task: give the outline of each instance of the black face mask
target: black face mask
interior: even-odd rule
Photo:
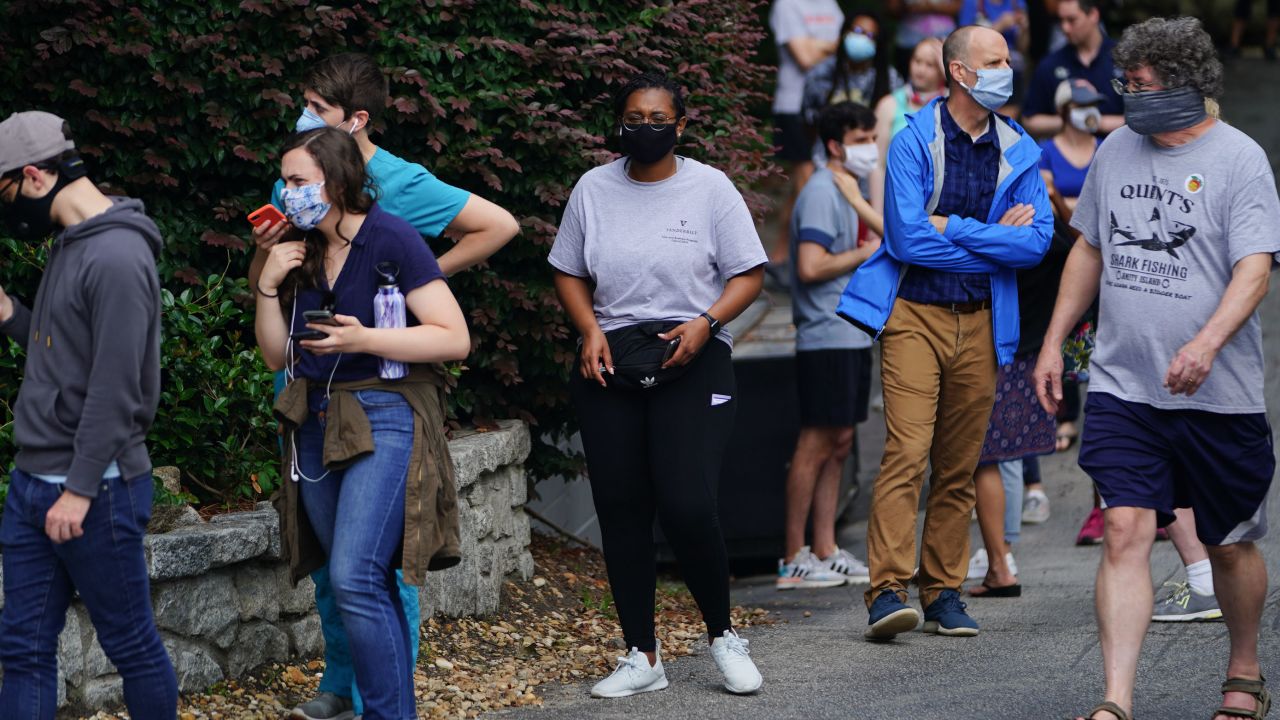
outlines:
[[[642,125],[634,130],[628,130],[624,125],[619,132],[622,151],[634,161],[643,164],[650,164],[660,160],[672,151],[677,141],[676,123],[656,126]]]
[[[29,240],[43,239],[53,233],[58,227],[51,217],[51,207],[56,196],[67,185],[85,175],[82,162],[77,159],[72,162],[64,164],[60,170],[58,178],[50,192],[40,198],[28,198],[21,194],[22,183],[25,182],[25,176],[19,181],[14,201],[3,207],[4,218],[9,233],[15,238]]]

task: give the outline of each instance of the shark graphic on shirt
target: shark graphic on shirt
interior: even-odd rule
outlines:
[[[1184,246],[1196,232],[1196,228],[1188,224],[1175,220],[1171,221],[1178,227],[1170,233],[1168,241],[1160,238],[1159,229],[1161,217],[1157,206],[1148,220],[1148,224],[1156,226],[1149,238],[1139,238],[1136,231],[1128,226],[1120,226],[1113,211],[1110,215],[1111,239],[1118,235],[1126,239],[1126,242],[1115,243],[1117,247],[1124,246],[1136,246],[1144,250],[1156,252],[1166,252],[1173,258],[1181,259],[1175,249]]]

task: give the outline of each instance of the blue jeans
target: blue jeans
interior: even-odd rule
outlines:
[[[1021,518],[1024,492],[1023,475],[1023,461],[1019,459],[998,463],[1005,499],[1004,530],[1004,540],[1011,545],[1016,544],[1020,538]]]
[[[316,587],[316,602],[321,621],[321,627],[325,642],[325,670],[319,686],[319,692],[328,692],[353,699],[355,715],[363,715],[363,702],[356,684],[350,646],[329,576],[329,570],[327,565],[310,574]],[[400,597],[409,633],[407,638],[410,655],[410,674],[416,666],[419,650],[420,605],[418,588],[404,583],[401,571],[397,569],[396,574]]]
[[[103,481],[82,525],[83,537],[55,545],[44,532],[46,514],[62,493],[62,488],[13,470],[0,532],[3,555],[5,604],[0,614],[0,658],[4,671],[0,697],[0,717],[4,720],[51,720],[55,717],[58,637],[74,592],[78,592],[88,611],[102,647],[122,677],[125,703],[134,720],[172,720],[176,714],[178,693],[175,673],[154,622],[142,541],[151,513],[153,486],[150,474],[127,480],[116,478]]]
[[[404,720],[416,718],[408,626],[393,562],[403,538],[406,477],[413,443],[413,413],[401,394],[366,389],[355,394],[371,422],[375,451],[343,469],[326,472],[322,464],[323,428],[314,412],[299,430],[296,439],[300,472],[316,481],[302,480],[300,491],[303,507],[329,560],[329,581],[346,634],[357,684],[362,692],[364,720]]]

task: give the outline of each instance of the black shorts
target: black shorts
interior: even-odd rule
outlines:
[[[1107,393],[1089,392],[1078,464],[1092,479],[1105,507],[1136,507],[1156,510],[1160,527],[1174,521],[1174,508],[1193,508],[1197,535],[1203,544],[1216,546],[1260,539],[1266,532],[1266,498],[1276,466],[1271,430],[1266,414],[1222,414],[1198,410],[1167,410],[1121,399]]]
[[[799,398],[800,427],[852,427],[867,420],[872,359],[870,348],[857,349],[837,349],[802,351],[796,352],[797,385]]]
[[[808,139],[803,120],[801,114],[774,114],[773,144],[775,148],[775,159],[793,163],[811,160],[812,143]]]

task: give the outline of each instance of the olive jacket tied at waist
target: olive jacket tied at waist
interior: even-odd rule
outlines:
[[[424,585],[427,572],[449,568],[461,562],[458,507],[453,465],[444,433],[445,413],[442,373],[435,366],[413,365],[407,377],[392,383],[376,378],[332,384],[325,417],[323,463],[328,470],[341,470],[375,449],[371,429],[366,413],[354,393],[363,389],[401,393],[414,413],[414,439],[406,481],[405,504],[405,526],[400,558],[405,583]],[[291,480],[294,432],[308,418],[308,380],[298,377],[286,386],[274,405],[275,416],[284,424],[283,487],[273,502],[279,514],[283,557],[289,564],[293,584],[328,562],[301,505],[298,484]]]

